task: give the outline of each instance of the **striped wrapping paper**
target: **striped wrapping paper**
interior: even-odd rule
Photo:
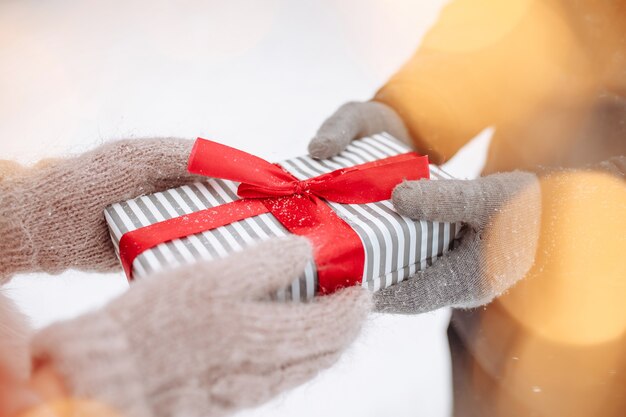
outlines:
[[[365,261],[362,285],[374,291],[390,286],[409,277],[430,264],[449,249],[460,227],[456,224],[412,220],[396,213],[389,200],[366,204],[341,204],[328,202],[329,206],[354,229],[360,238],[365,250]],[[256,242],[279,236],[285,236],[290,233],[270,214],[262,214],[209,231],[161,244],[139,255],[133,263],[133,276],[137,279],[142,279],[157,271],[192,263],[200,259],[209,260],[226,256]],[[112,205],[105,210],[105,215],[116,250],[119,254],[118,244],[124,233],[165,220],[237,200],[237,182],[208,178],[206,182],[192,184]],[[322,161],[303,156],[280,162],[283,167],[299,179],[303,180],[336,170],[408,152],[407,146],[386,133],[352,142],[339,156]],[[304,300],[312,298],[316,292],[317,278],[315,263],[307,264],[304,275],[294,280],[290,287],[278,292],[275,296],[281,300]],[[435,166],[430,165],[431,179],[452,178]]]

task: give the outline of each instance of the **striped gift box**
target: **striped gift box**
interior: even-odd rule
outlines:
[[[448,251],[460,227],[456,224],[412,220],[396,213],[391,202],[387,200],[368,204],[343,204],[327,202],[334,212],[351,226],[361,239],[365,252],[365,261],[362,284],[375,292],[405,279],[432,263],[433,259]],[[191,263],[200,259],[209,260],[224,257],[258,241],[289,235],[288,231],[270,214],[263,214],[205,232],[161,244],[139,255],[133,263],[133,276],[138,280],[158,271]],[[206,182],[196,183],[112,205],[105,210],[105,215],[116,250],[119,254],[118,244],[123,234],[152,224],[237,200],[237,182],[209,178]],[[408,152],[409,147],[387,134],[381,134],[352,142],[341,155],[322,161],[303,156],[285,160],[279,164],[300,180],[307,179],[336,170]],[[312,262],[306,266],[304,275],[294,280],[290,287],[278,292],[277,299],[305,300],[313,297],[317,287],[316,265]],[[436,166],[430,165],[431,179],[452,178]]]

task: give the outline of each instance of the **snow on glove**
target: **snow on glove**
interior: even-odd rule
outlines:
[[[374,101],[367,102],[350,102],[343,105],[322,124],[315,136],[309,144],[309,152],[312,157],[322,159],[334,156],[344,150],[352,140],[382,132],[386,132],[405,142],[410,144],[410,138],[406,127],[398,114],[390,107],[382,103]]]
[[[209,417],[229,414],[241,408],[257,405],[288,389],[304,382],[335,362],[343,350],[356,336],[370,308],[371,295],[361,287],[348,288],[330,296],[320,297],[309,303],[281,303],[269,301],[268,294],[287,285],[302,272],[311,255],[311,248],[306,240],[295,236],[266,242],[224,259],[166,271],[134,284],[129,291],[100,310],[67,322],[52,325],[35,336],[33,350],[37,366],[52,366],[63,378],[73,399],[89,399],[92,404],[85,409],[96,409],[98,403],[123,415],[136,417],[161,416]]]
[[[8,161],[0,161],[0,252],[3,258],[0,264],[0,284],[14,274],[24,272],[40,272],[57,273],[70,268],[98,271],[117,270],[119,266],[103,215],[104,208],[111,204],[138,196],[174,187],[195,180],[186,170],[187,161],[193,142],[174,138],[125,140],[105,144],[92,151],[74,157],[45,161],[31,168],[25,168]]]
[[[399,213],[414,219],[447,222],[463,222],[466,228],[454,249],[437,260],[432,265],[409,279],[376,293],[375,298],[375,309],[379,311],[409,314],[425,312],[447,306],[467,308],[486,304],[506,290],[525,275],[533,264],[539,236],[541,213],[541,195],[539,181],[534,174],[522,172],[513,172],[492,175],[474,180],[424,180],[404,182],[396,187],[392,197],[395,208]]]

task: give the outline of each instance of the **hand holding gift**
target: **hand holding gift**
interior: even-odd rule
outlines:
[[[376,309],[385,312],[412,314],[448,307],[470,308],[486,304],[501,294],[526,274],[534,262],[540,228],[541,210],[541,194],[539,181],[533,173],[513,172],[493,175],[473,180],[410,181],[399,185],[394,191],[393,200],[396,210],[410,218],[452,222],[463,222],[465,226],[454,249],[423,271],[419,271],[415,277],[376,294]]]
[[[576,183],[575,173],[549,173],[544,180],[531,173],[517,171],[508,173],[496,174],[470,181],[447,179],[436,181],[408,181],[395,188],[392,201],[397,212],[413,219],[465,224],[454,249],[426,269],[417,272],[415,276],[374,294],[375,308],[380,311],[398,313],[419,313],[447,306],[466,308],[484,305],[503,293],[528,273],[534,263],[539,243],[542,212],[542,199],[547,197],[546,206],[552,206],[572,183]],[[309,146],[312,155],[318,157],[334,155],[360,136],[360,132],[400,126],[402,122],[397,114],[379,102],[350,103],[343,106],[323,124]],[[604,162],[592,168],[623,176],[624,157]],[[556,192],[542,195],[542,182],[558,185],[549,186]]]
[[[9,416],[28,409],[36,415],[156,415],[170,416],[184,411],[185,415],[224,415],[265,401],[283,390],[303,382],[333,363],[358,332],[370,306],[370,295],[363,289],[353,288],[309,304],[286,305],[265,301],[267,294],[291,281],[310,260],[310,245],[299,238],[272,240],[216,262],[205,262],[159,274],[140,283],[102,309],[69,321],[55,324],[32,336],[22,317],[0,293],[0,414]],[[47,162],[28,169],[12,163],[0,163],[0,232],[4,237],[0,246],[5,256],[0,264],[0,282],[5,283],[15,273],[43,271],[55,273],[70,268],[103,271],[119,268],[101,211],[114,201],[194,181],[193,175],[183,174],[192,142],[173,140],[138,140],[113,143],[77,157]],[[33,373],[29,362],[31,352],[35,357]]]
[[[122,140],[101,146],[91,151],[75,157],[44,161],[31,168],[25,168],[10,162],[0,161],[0,228],[3,237],[0,241],[0,252],[5,260],[0,265],[0,280],[20,272],[38,272],[57,273],[69,268],[94,271],[110,271],[120,269],[107,230],[102,211],[110,204],[142,194],[151,193],[194,181],[194,176],[187,173],[185,167],[193,142],[187,139],[157,139]]]
[[[397,313],[419,313],[450,306],[466,308],[486,304],[523,277],[533,264],[538,241],[541,212],[541,196],[538,178],[532,173],[515,172],[493,175],[471,181],[448,179],[437,181],[408,181],[396,187],[392,199],[397,212],[412,219],[466,224],[454,249],[425,270],[418,271],[412,278],[375,294],[376,310]],[[334,156],[363,135],[389,129],[399,132],[405,142],[410,143],[409,136],[401,118],[390,106],[374,101],[360,103],[348,103],[342,106],[324,122],[308,146],[312,156],[322,158]]]
[[[393,201],[397,211],[411,218],[465,223],[454,249],[423,271],[418,271],[415,277],[383,290],[375,294],[375,308],[380,311],[396,313],[415,314],[447,306],[469,308],[487,304],[528,274],[532,267],[539,271],[546,265],[559,264],[551,258],[557,258],[559,246],[565,246],[565,242],[554,241],[554,229],[567,218],[561,211],[573,190],[597,187],[599,183],[606,189],[618,188],[610,180],[593,178],[596,171],[600,177],[623,179],[626,172],[626,157],[620,156],[592,166],[585,170],[552,170],[539,175],[519,171],[491,175],[474,180],[411,181],[401,184],[394,190]],[[537,253],[543,251],[541,264],[536,267]],[[619,202],[620,193],[616,191],[614,199]],[[547,217],[552,224],[541,224]],[[607,218],[611,218],[616,213],[607,213]],[[611,264],[611,256],[607,256],[607,264]]]
[[[55,324],[37,334],[33,346],[36,363],[40,366],[51,365],[62,377],[67,389],[66,396],[49,399],[50,408],[72,407],[89,415],[126,416],[220,416],[262,403],[283,391],[306,381],[334,363],[344,349],[357,335],[370,307],[370,294],[363,288],[350,288],[311,303],[278,303],[267,300],[267,294],[286,285],[302,271],[311,256],[311,246],[302,238],[291,237],[265,242],[221,260],[199,263],[156,275],[132,285],[129,291],[100,310],[67,322]]]

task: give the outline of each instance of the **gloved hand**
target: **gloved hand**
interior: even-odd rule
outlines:
[[[399,213],[414,219],[447,222],[463,222],[465,226],[462,236],[453,249],[415,276],[375,293],[375,309],[379,311],[409,314],[425,312],[447,306],[468,308],[486,304],[506,290],[525,275],[533,264],[539,236],[541,213],[541,192],[538,178],[534,174],[522,172],[512,172],[492,175],[474,180],[424,180],[404,182],[396,187],[392,197],[395,208]]]
[[[31,168],[24,168],[12,162],[0,161],[0,252],[2,256],[0,263],[0,284],[14,274],[22,272],[40,272],[57,273],[69,268],[96,271],[118,270],[119,266],[102,212],[108,205],[138,196],[174,187],[197,179],[186,171],[187,161],[193,142],[179,139],[139,139],[114,142],[99,147],[92,151],[75,157],[44,161]]]
[[[410,136],[400,116],[390,107],[382,103],[374,101],[367,102],[350,102],[343,105],[321,125],[316,135],[309,144],[309,152],[312,157],[322,159],[334,156],[343,150],[353,140],[383,132],[387,132],[393,136],[405,142],[410,144]]]
[[[112,410],[120,415],[137,417],[160,416],[212,417],[231,413],[238,409],[259,404],[284,390],[304,382],[335,362],[344,348],[356,337],[371,305],[371,295],[361,287],[348,288],[333,295],[318,298],[310,303],[281,303],[269,301],[268,294],[286,286],[302,272],[311,255],[311,248],[305,239],[294,237],[266,242],[221,260],[193,265],[165,272],[137,282],[123,295],[100,310],[67,322],[52,325],[35,336],[33,347],[36,369],[53,368],[64,379],[69,398],[64,401],[80,415],[93,415],[96,410]]]

